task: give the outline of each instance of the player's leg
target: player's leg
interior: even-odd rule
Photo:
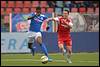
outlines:
[[[38,32],[35,38],[36,40],[39,44],[43,52],[48,58],[49,61],[51,61],[53,60],[49,58],[48,52],[46,47],[42,40],[42,36],[40,32]]]
[[[28,47],[31,51],[33,56],[34,56],[34,51],[35,47],[33,47],[34,40],[34,36],[32,35],[36,35],[34,33],[30,32],[26,33],[28,34]]]
[[[72,54],[72,46],[67,46],[67,52],[68,58],[70,58]]]
[[[69,61],[68,60],[67,53],[65,48],[64,47],[64,42],[63,41],[59,41],[58,44],[59,49],[62,51],[64,58],[64,59],[68,61],[69,64],[71,62]]]
[[[58,46],[62,53],[65,54],[66,52],[66,50],[64,48],[63,42],[64,41],[58,40]]]
[[[67,40],[66,42],[67,54],[67,59],[68,63],[72,63],[71,59],[72,51],[72,40]]]

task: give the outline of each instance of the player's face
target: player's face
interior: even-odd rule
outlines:
[[[69,17],[67,16],[69,15],[67,11],[63,11],[63,17],[65,18]]]
[[[41,14],[41,10],[36,10],[37,15],[40,15]]]

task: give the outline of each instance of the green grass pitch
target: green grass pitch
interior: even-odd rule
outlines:
[[[42,55],[43,57],[43,54],[37,53],[36,52],[35,56],[33,56],[30,54],[1,54],[1,66],[99,66],[99,53],[73,53],[71,58],[73,63],[69,64],[65,61],[63,55],[60,53],[49,53],[50,57],[54,60],[51,62],[46,63],[48,64],[42,64],[40,58]]]

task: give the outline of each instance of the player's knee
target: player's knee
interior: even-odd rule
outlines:
[[[42,44],[42,37],[37,37],[37,42],[40,44]]]
[[[61,44],[60,44],[57,46],[61,49],[63,49],[63,45]]]
[[[70,54],[72,51],[72,46],[67,46],[67,50]]]

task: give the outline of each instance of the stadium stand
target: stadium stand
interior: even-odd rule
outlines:
[[[94,8],[87,8],[87,13],[89,14],[93,14],[94,12]]]
[[[49,1],[1,1],[1,7],[2,7],[6,10],[7,9],[8,10],[10,8],[15,9],[11,11],[13,12],[14,10],[15,13],[19,13],[21,10],[20,11],[21,7],[23,11],[24,9],[25,11],[25,8],[23,7],[27,7],[27,9],[26,10],[27,12],[35,11],[35,9],[37,6],[44,7],[46,7],[47,11],[48,12],[51,13],[53,11],[57,12],[57,10],[61,12],[60,13],[63,11],[61,10],[66,8],[70,9],[71,12],[79,12],[83,14],[84,13],[98,13],[98,9],[99,5],[98,2],[86,1],[53,1],[55,2]],[[42,12],[46,12],[46,10],[43,8],[42,11]],[[52,4],[53,7],[50,6],[51,5],[47,2],[53,3]],[[15,11],[19,10],[18,11],[18,12]],[[53,8],[54,7],[55,7],[57,8]],[[27,10],[28,9],[29,9],[31,10]],[[87,6],[89,7],[86,7]],[[2,10],[3,12],[3,9]]]
[[[31,8],[31,12],[35,12],[36,10],[35,6],[34,8]]]
[[[1,1],[1,7],[6,7],[7,3],[6,5],[6,1]]]
[[[56,13],[61,14],[63,9],[67,9],[71,11],[72,12],[78,12],[82,14],[95,14],[99,15],[99,5],[98,1],[1,1],[1,16],[4,17],[10,13],[16,13],[14,14],[22,13],[26,13],[35,12],[36,11],[36,7],[40,6],[42,8],[41,12],[49,16],[50,14],[50,17],[52,12],[58,12]]]
[[[29,8],[24,8],[23,7],[22,12],[26,14],[30,12]]]
[[[56,1],[57,8],[58,7],[63,7],[63,1]]]
[[[15,5],[14,1],[8,1],[8,7],[15,7]]]
[[[5,10],[6,14],[8,14],[12,13],[13,9],[12,11],[12,8],[6,8],[6,12]]]
[[[1,15],[4,15],[4,8],[1,8]]]
[[[5,24],[10,22],[7,21],[9,21],[9,17],[10,16],[6,15],[4,17],[4,22]]]
[[[81,7],[80,6],[79,11],[81,14],[86,13],[86,8],[85,7]]]
[[[99,16],[99,8],[95,8],[95,14],[98,14]]]
[[[48,7],[47,2],[48,1],[40,1],[40,7]]]
[[[55,8],[55,12],[58,14],[61,14],[62,12],[62,8]]]
[[[33,1],[32,3],[32,7],[38,7],[39,5],[39,1]]]
[[[16,14],[21,13],[21,8],[14,8],[14,13]]]
[[[23,1],[15,1],[15,7],[23,7]]]
[[[54,9],[53,8],[49,8],[48,7],[47,12],[50,13],[54,12]]]
[[[24,1],[24,7],[31,7],[31,1]]]
[[[41,13],[46,13],[46,8],[43,8],[42,6]]]
[[[78,12],[78,8],[71,8],[71,12]]]

